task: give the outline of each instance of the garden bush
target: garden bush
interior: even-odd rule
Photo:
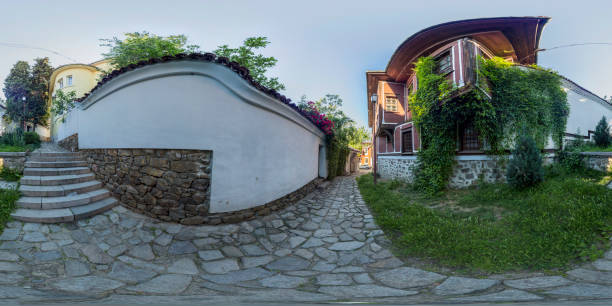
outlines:
[[[25,145],[26,144],[33,144],[37,145],[41,143],[40,136],[35,132],[25,132],[23,136],[24,136]]]
[[[561,166],[567,170],[576,170],[584,168],[584,156],[580,154],[580,152],[572,150],[562,150],[557,152],[556,157],[556,162]]]
[[[2,143],[2,144],[10,146],[25,146],[26,144],[23,133],[19,130],[20,129],[4,134],[1,139]]]
[[[612,137],[610,134],[610,128],[609,128],[607,120],[605,116],[604,115],[598,123],[595,130],[594,137],[595,144],[600,147],[606,147],[612,144]]]
[[[517,189],[522,189],[539,184],[543,180],[544,174],[542,163],[542,157],[534,139],[530,136],[523,133],[518,139],[513,153],[512,159],[509,161],[506,175],[508,183],[513,187]]]

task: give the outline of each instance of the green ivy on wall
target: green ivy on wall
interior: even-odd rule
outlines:
[[[466,124],[472,124],[479,134],[481,143],[486,144],[485,150],[488,155],[500,155],[512,148],[518,129],[523,128],[535,139],[538,147],[544,148],[550,136],[559,148],[565,131],[569,108],[565,91],[562,90],[560,75],[536,66],[526,67],[519,67],[500,58],[494,58],[490,60],[479,58],[478,86],[471,85],[463,88],[454,88],[444,76],[435,73],[436,63],[432,57],[422,57],[416,63],[415,70],[419,86],[409,99],[415,125],[421,132],[422,148],[418,154],[418,166],[415,170],[415,188],[431,194],[444,189],[453,170],[454,158],[457,147],[457,136],[458,128]]]

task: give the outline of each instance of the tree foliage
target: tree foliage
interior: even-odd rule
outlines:
[[[65,91],[61,90],[57,90],[55,96],[53,97],[53,101],[51,107],[51,112],[56,115],[60,116],[69,112],[75,107],[76,93],[75,91],[63,92]]]
[[[604,115],[598,123],[595,130],[594,137],[594,141],[597,146],[602,147],[606,147],[612,144],[612,137],[610,133],[610,129],[609,125],[605,116]]]
[[[49,99],[49,85],[50,79],[53,69],[49,63],[49,58],[45,57],[46,58],[37,58],[32,68],[30,88],[30,100],[28,101],[31,111],[31,122],[36,125],[48,126],[49,112],[48,113],[49,107],[48,103]]]
[[[327,140],[328,179],[333,179],[335,176],[344,174],[345,164],[350,151],[349,147],[361,150],[362,142],[370,138],[370,136],[366,128],[356,126],[355,122],[342,111],[342,107],[343,101],[339,95],[333,94],[326,94],[325,96],[315,101],[309,101],[305,95],[302,96],[298,106],[303,109],[314,109],[328,118],[334,123],[333,132],[333,137]]]
[[[216,55],[226,57],[233,61],[237,62],[248,69],[254,80],[266,87],[279,91],[285,89],[284,85],[280,83],[277,77],[268,77],[265,75],[268,70],[276,65],[277,59],[273,57],[267,57],[261,54],[257,54],[256,51],[265,47],[270,44],[267,37],[250,37],[245,39],[242,46],[235,48],[231,48],[227,45],[220,45],[214,52]]]
[[[109,39],[100,39],[101,43],[100,46],[106,47],[110,48],[108,52],[102,54],[105,59],[109,59],[113,67],[116,69],[140,62],[140,61],[167,56],[172,56],[181,53],[186,53],[197,52],[200,46],[194,45],[187,45],[187,37],[184,35],[178,35],[160,36],[144,31],[142,32],[125,33],[123,40],[116,37]]]
[[[18,61],[12,68],[4,83],[3,91],[6,98],[7,115],[11,121],[19,122],[22,127],[25,121],[37,125],[48,126],[48,89],[50,77],[53,69],[49,63],[49,58],[36,58],[34,66],[31,69],[29,64],[25,61]]]

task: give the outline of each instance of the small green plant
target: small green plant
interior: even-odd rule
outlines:
[[[15,146],[24,147],[26,144],[23,133],[21,129],[17,129],[14,131],[10,132],[3,135],[1,139],[2,143],[9,146]]]
[[[557,152],[556,156],[556,160],[561,166],[567,170],[580,170],[584,168],[584,157],[579,151],[569,150],[563,150]]]
[[[5,181],[19,181],[21,178],[22,174],[18,171],[10,168],[5,167],[1,167],[3,168],[0,168],[0,179],[4,180]]]
[[[23,136],[24,136],[25,145],[26,144],[31,144],[38,145],[41,143],[40,136],[35,132],[25,132]]]
[[[610,134],[610,128],[608,124],[607,120],[605,116],[604,115],[598,123],[595,130],[594,137],[594,141],[597,146],[602,147],[606,147],[612,144],[612,137]]]
[[[539,150],[533,138],[524,133],[519,136],[516,146],[512,153],[513,155],[509,162],[506,175],[508,183],[513,187],[517,189],[522,189],[537,185],[543,180],[544,174],[542,164],[542,158]]]
[[[19,190],[15,189],[0,189],[0,234],[3,232],[4,226],[6,222],[10,220],[10,215],[16,207],[16,201],[20,198],[20,194]]]

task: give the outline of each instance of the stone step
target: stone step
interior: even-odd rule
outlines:
[[[77,156],[81,157],[83,155],[79,152],[32,152],[28,154],[31,157],[68,157]]]
[[[110,197],[105,199],[85,205],[78,206],[70,208],[76,220],[78,220],[93,216],[108,210],[111,209],[119,203],[114,197]]]
[[[24,168],[24,176],[49,176],[68,175],[72,175],[85,174],[90,172],[89,167],[69,167],[65,168]]]
[[[117,205],[118,201],[112,197],[94,202],[89,204],[68,208],[41,210],[43,209],[28,209],[20,208],[10,215],[11,217],[16,220],[27,222],[52,223],[65,222],[71,222],[77,220],[86,218],[100,213],[110,209]]]
[[[95,179],[95,175],[92,173],[85,173],[87,174],[69,175],[47,176],[23,176],[21,179],[21,185],[44,186],[52,186],[61,185],[72,184],[90,181]]]
[[[98,189],[102,188],[103,185],[99,181],[93,180],[87,182],[72,184],[53,186],[42,186],[20,185],[20,190],[23,196],[32,197],[55,197],[66,196],[72,193],[78,193],[76,194],[84,193]]]
[[[34,209],[40,209],[44,210],[66,208],[83,205],[91,203],[108,198],[112,195],[107,189],[98,189],[86,193],[57,197],[21,197],[17,202],[17,206],[21,208]]]
[[[52,157],[44,156],[28,157],[27,161],[38,162],[43,162],[64,161],[82,161],[85,159],[84,157],[79,155],[74,155],[76,156],[68,156]]]
[[[42,168],[57,168],[78,167],[82,167],[87,166],[87,162],[82,160],[78,160],[80,161],[56,161],[46,162],[26,161],[25,163],[25,167]]]

